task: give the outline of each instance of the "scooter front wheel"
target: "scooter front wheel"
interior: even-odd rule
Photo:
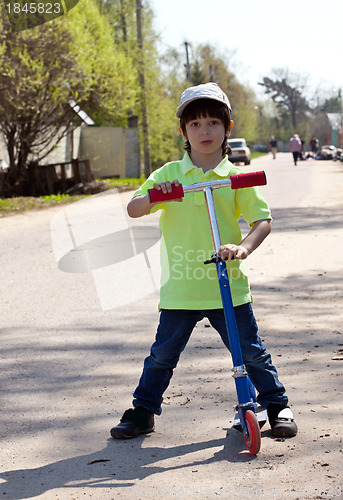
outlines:
[[[247,436],[245,432],[243,434],[245,443],[249,452],[255,456],[259,451],[261,446],[261,433],[259,424],[257,418],[255,414],[252,410],[247,410],[244,415],[246,425],[249,435]]]

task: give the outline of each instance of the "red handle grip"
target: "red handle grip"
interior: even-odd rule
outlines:
[[[176,187],[173,183],[171,186],[173,190],[169,193],[163,193],[162,190],[158,190],[153,188],[148,190],[148,193],[150,200],[151,203],[162,202],[167,200],[171,200],[184,197],[184,194],[182,184],[180,184]]]
[[[236,189],[257,186],[262,185],[266,185],[267,181],[266,176],[264,171],[260,171],[256,172],[246,173],[235,175],[230,175],[231,185],[231,189]]]

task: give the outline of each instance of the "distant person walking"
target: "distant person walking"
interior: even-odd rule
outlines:
[[[317,154],[318,151],[319,141],[315,136],[312,136],[310,142],[311,150],[313,154]]]
[[[303,156],[305,152],[305,141],[303,137],[300,137],[301,145],[301,159],[303,159]]]
[[[274,136],[273,137],[272,135],[271,140],[269,143],[269,147],[272,153],[274,159],[276,158],[276,154],[278,150],[278,143]]]
[[[294,134],[292,138],[290,139],[288,147],[291,152],[292,152],[295,166],[297,165],[297,160],[301,158],[301,156],[302,144],[298,134]]]

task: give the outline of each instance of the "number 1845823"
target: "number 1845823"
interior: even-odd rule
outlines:
[[[31,2],[29,3],[10,3],[6,4],[6,7],[8,14],[36,14],[34,13],[43,14],[56,14],[63,13],[62,7],[60,3],[39,3]]]

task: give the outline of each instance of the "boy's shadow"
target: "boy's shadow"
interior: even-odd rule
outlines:
[[[256,457],[252,455],[246,450],[242,434],[234,429],[228,429],[226,437],[212,440],[171,447],[142,447],[143,439],[150,439],[150,436],[141,436],[131,441],[120,441],[110,438],[105,448],[96,452],[59,461],[36,468],[28,468],[8,471],[0,473],[0,476],[5,482],[0,485],[0,494],[5,498],[15,500],[36,497],[47,491],[59,488],[69,488],[90,487],[95,488],[132,487],[137,479],[143,479],[156,473],[209,464],[222,461],[242,462],[253,461]],[[203,450],[218,447],[222,448],[205,460],[191,460],[186,464],[168,466],[154,465],[164,460],[172,459]]]

